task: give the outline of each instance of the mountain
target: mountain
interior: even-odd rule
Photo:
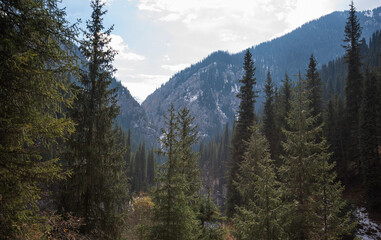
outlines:
[[[148,119],[146,112],[132,96],[127,88],[114,78],[110,84],[110,88],[118,88],[117,97],[117,103],[120,107],[120,113],[117,118],[117,122],[126,133],[131,129],[131,141],[132,149],[137,149],[140,142],[145,141],[148,146],[156,144],[156,139],[159,134],[155,127],[153,125]]]
[[[163,115],[167,113],[170,103],[174,104],[177,109],[183,106],[187,107],[196,118],[200,133],[204,137],[212,136],[228,122],[233,122],[239,102],[236,96],[239,89],[239,80],[243,74],[243,61],[244,51],[236,54],[230,54],[226,52],[219,51],[211,54],[200,62],[189,67],[176,74],[166,83],[149,96],[142,104],[150,121],[159,128],[164,126],[164,120]],[[263,100],[262,88],[265,80],[267,71],[270,70],[273,80],[278,86],[286,71],[292,79],[300,71],[304,74],[311,53],[314,54],[320,66],[343,55],[345,50],[341,46],[344,35],[344,27],[349,11],[335,12],[308,23],[281,37],[260,44],[251,48],[255,62],[257,83],[256,88],[260,95],[257,99],[256,110],[260,111]],[[381,28],[381,7],[375,9],[358,13],[360,23],[363,28],[361,36],[368,40],[373,33]]]

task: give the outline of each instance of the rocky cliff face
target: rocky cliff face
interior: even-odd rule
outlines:
[[[239,80],[243,74],[242,68],[244,52],[237,53],[232,55],[228,53],[219,51],[212,54],[198,63],[176,74],[164,85],[149,96],[142,104],[150,121],[159,129],[165,125],[163,115],[165,115],[171,102],[178,109],[184,106],[190,109],[191,114],[195,116],[201,136],[208,137],[213,135],[227,122],[233,122],[239,102],[236,95],[239,90]],[[293,31],[281,37],[251,48],[255,62],[257,83],[256,88],[259,92],[257,100],[256,111],[260,112],[263,99],[262,90],[267,71],[270,70],[274,81],[278,86],[286,71],[293,80],[298,72],[304,73],[308,63],[309,56],[313,53],[319,62],[319,66],[344,54],[344,50],[341,46],[343,37],[347,12],[336,12],[312,21]],[[381,7],[376,9],[359,13],[360,24],[363,28],[363,37],[368,40],[372,33],[381,28]]]

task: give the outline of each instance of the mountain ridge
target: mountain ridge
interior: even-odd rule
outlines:
[[[175,108],[187,107],[196,118],[196,122],[199,127],[200,134],[205,137],[211,136],[227,122],[233,122],[236,110],[239,103],[236,94],[239,88],[238,80],[242,77],[243,52],[232,54],[222,51],[217,51],[195,64],[173,75],[170,80],[145,99],[141,105],[145,110],[150,121],[159,128],[164,126],[163,114],[166,114],[170,103],[174,103]],[[312,52],[318,61],[320,67],[324,64],[343,55],[344,51],[341,45],[344,34],[344,28],[348,11],[341,12],[337,11],[304,24],[296,29],[282,36],[249,48],[253,53],[253,58],[255,63],[257,83],[255,90],[261,91],[268,70],[270,70],[274,82],[278,86],[286,71],[292,79],[299,71],[304,73],[307,66],[309,56]],[[363,29],[363,37],[368,40],[373,32],[381,28],[381,6],[372,10],[358,12],[359,21]],[[263,95],[260,91],[255,110],[260,111],[260,106],[263,101]]]

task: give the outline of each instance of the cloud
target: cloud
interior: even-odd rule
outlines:
[[[275,34],[289,28],[289,23],[285,20],[296,5],[298,0],[196,0],[137,0],[137,5],[142,15],[159,25],[162,30],[175,38],[173,42],[178,43],[178,46],[188,52],[199,55],[198,60],[216,50],[227,50],[231,52],[236,52],[269,39]]]
[[[121,81],[122,84],[129,89],[132,95],[138,99],[140,104],[149,94],[150,94],[157,89],[163,84],[168,81],[171,76],[169,75],[159,75],[139,74],[132,74],[124,76],[124,77]]]
[[[118,51],[118,53],[115,58],[117,60],[115,61],[122,60],[137,61],[141,61],[145,59],[145,57],[141,55],[135,53],[131,51],[126,43],[124,43],[123,39],[121,36],[113,34],[111,34],[111,40],[110,45],[114,50]]]
[[[106,6],[110,6],[111,4],[114,0],[101,0],[101,2],[106,4]]]
[[[178,14],[175,13],[171,13],[159,19],[162,21],[168,22],[173,21],[179,20],[181,16]]]
[[[196,44],[199,50],[188,50],[196,54],[201,51],[209,53],[216,50],[227,50],[231,52],[236,52],[270,39],[274,36],[278,36],[282,33],[288,32],[298,27],[304,23],[336,10],[348,0],[322,0],[318,1],[306,0],[191,0],[136,0],[138,8],[144,16],[161,26],[165,32],[177,38],[176,41],[184,41],[183,45]],[[362,0],[367,2],[372,0]]]
[[[180,71],[190,66],[190,64],[177,64],[175,65],[161,65],[162,68],[170,71],[173,73],[179,72]]]
[[[163,57],[163,61],[167,61],[166,62],[170,61],[170,58],[168,54],[167,54]]]

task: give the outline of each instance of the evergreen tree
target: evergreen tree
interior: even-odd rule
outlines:
[[[240,166],[238,174],[238,181],[234,183],[240,192],[245,203],[242,207],[237,207],[237,212],[233,220],[240,239],[283,239],[285,237],[280,220],[281,210],[281,195],[279,189],[279,183],[276,178],[275,168],[270,157],[269,145],[265,137],[260,134],[258,125],[254,125],[251,130],[252,134],[249,141],[246,143],[247,149],[244,155],[244,159]]]
[[[349,15],[346,23],[345,30],[344,47],[346,51],[345,59],[348,66],[348,70],[345,89],[346,126],[346,135],[347,141],[346,146],[347,156],[351,159],[348,159],[347,166],[351,161],[359,167],[360,167],[358,149],[359,145],[358,140],[359,116],[362,94],[362,87],[363,83],[361,71],[360,52],[361,48],[360,45],[361,29],[358,18],[356,15],[356,9],[351,1]]]
[[[242,161],[243,153],[245,152],[245,148],[243,142],[248,140],[250,136],[249,127],[253,124],[255,120],[254,107],[255,99],[257,95],[253,88],[256,83],[256,80],[254,76],[255,72],[254,62],[253,62],[251,53],[247,49],[244,59],[244,67],[245,74],[239,82],[243,84],[240,88],[240,92],[236,96],[241,100],[238,111],[238,120],[233,134],[231,154],[232,158],[228,180],[227,201],[227,217],[232,217],[235,211],[235,206],[240,206],[241,204],[239,193],[233,183],[236,179],[239,166]]]
[[[317,64],[316,60],[313,54],[311,54],[306,76],[307,78],[307,88],[309,92],[309,94],[308,98],[311,102],[310,103],[310,107],[312,110],[312,116],[317,118],[316,121],[316,125],[320,125],[322,122],[322,90],[323,90],[320,78],[316,68]]]
[[[92,13],[91,20],[87,22],[87,32],[84,31],[85,39],[81,41],[80,50],[87,61],[81,71],[80,85],[78,89],[79,93],[75,102],[71,116],[77,124],[76,132],[69,141],[66,159],[67,167],[73,171],[71,178],[64,186],[62,204],[65,211],[72,212],[78,216],[84,218],[85,226],[81,229],[85,233],[90,234],[97,238],[108,239],[119,239],[122,225],[122,209],[127,197],[127,180],[125,172],[125,162],[123,158],[123,150],[116,145],[117,137],[114,121],[119,113],[119,109],[116,104],[116,89],[109,89],[112,75],[115,70],[111,63],[116,52],[108,46],[110,39],[110,33],[112,29],[104,30],[101,17],[107,12],[103,10],[104,4],[99,0],[91,1]]]
[[[285,73],[285,78],[286,79],[282,80],[282,85],[280,89],[280,95],[282,104],[282,114],[287,115],[291,108],[291,104],[292,86],[291,80],[288,75],[289,74]],[[282,126],[286,127],[287,123],[287,121],[285,118]]]
[[[381,211],[379,204],[381,200],[381,178],[380,174],[381,170],[381,166],[378,140],[378,132],[377,125],[381,124],[377,120],[377,103],[379,96],[377,93],[377,87],[376,82],[377,80],[375,72],[367,70],[366,74],[360,120],[360,149],[363,180],[368,198],[368,202],[371,207],[372,208],[377,211]]]
[[[288,114],[287,119],[289,130],[283,129],[287,139],[283,144],[286,153],[283,157],[284,164],[281,168],[282,193],[284,194],[285,203],[284,222],[285,229],[290,239],[315,239],[324,236],[325,239],[335,239],[347,231],[346,222],[346,216],[342,217],[340,216],[344,203],[341,196],[343,190],[339,183],[335,183],[335,173],[332,171],[333,165],[328,163],[331,154],[327,152],[327,146],[326,141],[321,134],[322,130],[321,125],[317,126],[315,124],[317,116],[312,116],[312,111],[308,97],[310,93],[308,92],[305,80],[303,80],[299,73],[299,80],[296,86],[294,95],[291,105],[291,109]]]
[[[270,73],[268,70],[267,78],[264,89],[265,90],[266,98],[264,105],[263,120],[263,132],[266,138],[269,143],[270,148],[271,159],[277,159],[278,155],[278,148],[277,143],[278,145],[277,136],[277,131],[275,123],[274,102],[274,88]]]
[[[144,143],[140,143],[138,148],[136,152],[135,151],[134,163],[134,167],[132,173],[131,171],[133,187],[131,190],[132,192],[136,192],[136,193],[147,190],[146,189],[146,183],[147,179],[146,174],[147,173],[146,169],[147,161],[145,149],[145,145]]]
[[[156,162],[154,154],[154,150],[152,149],[151,149],[148,154],[147,161],[147,178],[148,186],[153,186],[155,179],[155,174]]]
[[[74,30],[65,19],[65,11],[59,8],[57,0],[34,1],[8,1],[0,1],[0,140],[0,239],[30,239],[35,232],[47,230],[38,207],[38,202],[46,185],[67,176],[58,163],[59,159],[46,156],[42,154],[55,146],[74,131],[74,125],[62,110],[71,106],[73,99],[72,90],[69,86],[68,76],[76,74],[74,49],[72,42],[76,36]]]
[[[199,137],[197,135],[197,125],[194,124],[194,117],[190,115],[189,110],[184,107],[177,115],[178,128],[179,142],[179,146],[178,153],[179,151],[181,173],[184,175],[187,185],[185,194],[190,200],[189,204],[195,210],[199,208],[199,191],[201,186],[199,164],[198,165],[199,154],[195,153],[192,148],[198,141]]]
[[[282,84],[279,90],[275,95],[274,106],[275,128],[274,132],[276,135],[275,139],[274,148],[277,149],[274,159],[277,166],[281,165],[280,157],[279,156],[285,152],[281,146],[281,142],[285,140],[285,136],[281,129],[283,128],[287,128],[287,124],[286,117],[291,107],[291,95],[292,85],[291,81],[289,77],[286,72],[285,79],[282,80]]]
[[[186,176],[182,172],[181,154],[179,153],[181,142],[179,142],[178,134],[179,124],[176,120],[176,114],[172,103],[165,118],[166,129],[162,129],[163,136],[160,140],[161,149],[159,153],[167,157],[167,161],[161,166],[158,169],[156,182],[157,186],[153,193],[153,200],[155,204],[154,208],[153,217],[152,239],[163,239],[167,240],[188,239],[197,239],[199,235],[196,230],[199,226],[196,216],[192,208],[189,204],[189,198],[186,194],[188,184],[186,181]]]
[[[127,149],[125,153],[125,157],[126,165],[128,168],[131,166],[131,133],[130,128],[128,131],[126,143]]]
[[[208,189],[208,194],[201,197],[201,202],[200,207],[199,218],[201,223],[202,231],[202,236],[198,239],[209,240],[223,240],[225,233],[222,227],[222,222],[223,218],[220,213],[218,207],[213,200],[211,196],[211,191],[212,190]]]

